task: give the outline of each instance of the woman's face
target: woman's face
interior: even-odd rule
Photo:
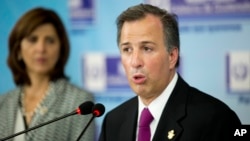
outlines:
[[[37,27],[30,35],[24,38],[21,42],[20,54],[19,54],[21,58],[24,62],[26,67],[26,70],[29,75],[33,74],[42,75],[48,75],[54,68],[57,62],[60,55],[60,41],[55,29],[53,25],[48,23]]]

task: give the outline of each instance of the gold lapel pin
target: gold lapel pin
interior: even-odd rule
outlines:
[[[168,137],[167,135],[168,139],[172,140],[171,139],[175,136],[174,131],[175,130],[170,130],[168,133]]]

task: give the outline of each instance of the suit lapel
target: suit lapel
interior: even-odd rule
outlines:
[[[125,112],[124,115],[125,115],[124,119],[119,119],[122,120],[123,120],[123,122],[120,130],[119,141],[131,141],[135,140],[136,131],[137,119],[138,107],[137,109],[138,105],[138,100],[136,96],[134,99],[133,97],[132,104],[130,104],[130,107],[127,107],[124,112]]]
[[[153,141],[175,141],[181,133],[183,130],[181,126],[180,125],[180,121],[186,114],[186,105],[188,89],[188,86],[180,76],[179,76],[175,87],[167,103],[164,108],[154,136]]]

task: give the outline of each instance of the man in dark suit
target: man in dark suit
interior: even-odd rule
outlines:
[[[117,19],[118,35],[117,40],[121,56],[121,60],[126,72],[129,83],[131,87],[137,96],[129,100],[112,110],[105,116],[99,141],[147,141],[151,140],[156,141],[165,141],[169,140],[176,141],[226,141],[233,137],[233,131],[242,124],[236,114],[225,104],[219,100],[192,87],[187,84],[176,71],[179,63],[179,52],[180,48],[179,37],[178,23],[176,19],[176,15],[171,14],[164,10],[154,6],[145,4],[141,4],[129,8],[120,15]],[[150,111],[146,113],[152,118],[144,129],[148,131],[147,133],[142,133],[141,124],[141,117],[146,117],[141,113],[145,107],[146,111]],[[140,139],[147,136],[149,139]]]

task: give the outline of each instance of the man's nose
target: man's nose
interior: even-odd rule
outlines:
[[[134,51],[132,54],[131,61],[131,66],[135,68],[139,68],[143,66],[143,60],[141,55],[138,51]]]

